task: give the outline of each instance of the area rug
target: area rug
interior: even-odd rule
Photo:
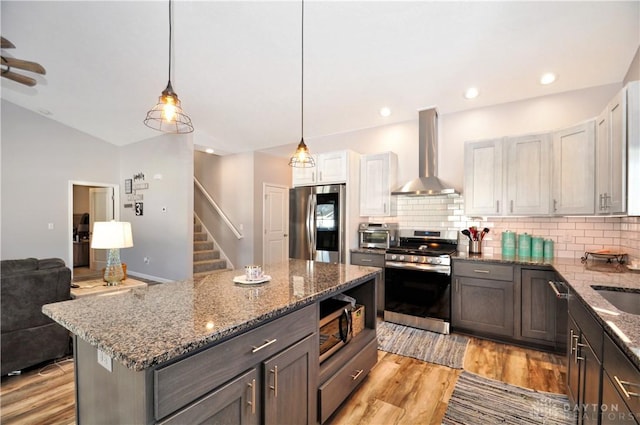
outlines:
[[[378,349],[403,356],[415,358],[424,361],[462,370],[466,348],[469,342],[469,338],[458,335],[445,335],[387,322],[379,322],[377,326]]]
[[[565,395],[539,392],[482,377],[463,370],[456,384],[442,423],[443,425],[470,424],[508,424],[519,425],[536,424],[555,425],[576,424],[576,418],[570,407],[568,399]]]

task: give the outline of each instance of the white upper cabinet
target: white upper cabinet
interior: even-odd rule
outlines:
[[[546,134],[541,134],[507,138],[505,142],[506,156],[506,197],[505,214],[510,215],[549,215],[550,173],[550,135]]]
[[[595,122],[593,120],[570,128],[557,131],[553,134],[552,147],[553,164],[552,169],[552,197],[551,214],[564,215],[583,214],[587,215],[594,214],[595,154]]]
[[[346,183],[348,179],[349,161],[349,151],[338,151],[313,155],[315,162],[315,167],[305,168],[293,168],[292,175],[293,186],[313,185],[339,183]]]
[[[397,155],[392,152],[385,152],[385,153],[365,155],[361,156],[360,161],[360,216],[391,216],[396,214],[396,197],[391,195],[391,191],[395,188],[397,179]]]
[[[626,159],[627,131],[626,88],[624,88],[611,100],[605,109],[596,120],[596,161],[595,210],[596,214],[620,214],[626,212],[626,191],[627,163]]]
[[[491,140],[467,143],[465,147],[464,170],[464,197],[465,215],[470,216],[484,216],[499,215],[503,214],[502,187],[502,171],[503,167],[502,148],[502,139]]]
[[[640,81],[633,81],[627,87],[627,122],[628,164],[627,191],[628,195],[627,202],[627,211],[629,216],[640,216]]]

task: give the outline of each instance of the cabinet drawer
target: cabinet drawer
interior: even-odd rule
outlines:
[[[269,357],[277,353],[315,331],[317,327],[317,304],[312,304],[238,336],[199,352],[184,359],[154,371],[154,410],[156,419],[160,419],[175,411]],[[254,349],[261,346],[265,348]]]
[[[604,339],[604,368],[611,380],[614,386],[626,403],[631,411],[636,415],[636,420],[640,422],[640,397],[632,395],[628,396],[624,393],[640,393],[640,372],[606,333]],[[624,387],[624,391],[621,387]]]
[[[573,318],[580,329],[584,338],[586,338],[592,349],[599,361],[602,361],[603,337],[603,331],[602,327],[575,294],[570,292],[569,300],[568,303],[569,313]]]
[[[514,271],[513,266],[505,265],[489,264],[482,262],[462,262],[454,260],[453,271],[456,276],[463,276],[496,280],[513,281]]]
[[[355,252],[351,252],[351,264],[356,265],[370,266],[379,267],[384,267],[385,259],[383,254],[367,253]]]
[[[377,361],[377,339],[374,339],[358,354],[347,363],[322,385],[319,389],[319,408],[320,422],[324,423],[338,407],[363,380]]]

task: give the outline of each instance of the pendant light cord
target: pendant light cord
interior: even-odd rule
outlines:
[[[168,13],[169,19],[169,71],[168,69],[169,83],[171,80],[171,72],[172,50],[172,2],[173,1],[169,0],[169,15]]]
[[[301,140],[303,140],[304,134],[304,0],[302,0],[302,5],[301,9],[302,11],[301,22]]]

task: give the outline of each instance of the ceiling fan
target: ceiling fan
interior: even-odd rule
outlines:
[[[17,82],[32,87],[38,83],[34,78],[12,71],[12,68],[20,69],[43,75],[47,74],[45,68],[38,63],[9,57],[3,55],[0,56],[1,62],[1,76]],[[15,48],[15,45],[5,38],[0,36],[0,46],[2,49]]]

